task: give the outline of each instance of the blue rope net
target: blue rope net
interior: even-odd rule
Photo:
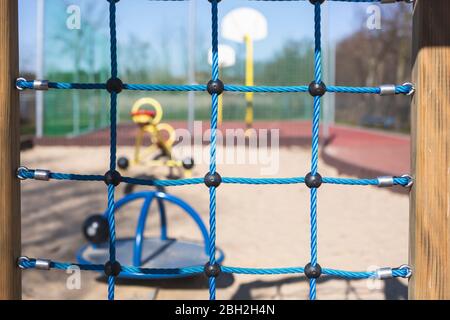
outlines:
[[[116,170],[117,122],[117,108],[118,94],[123,90],[160,91],[207,91],[207,85],[125,84],[118,77],[116,25],[116,8],[118,0],[107,0],[109,4],[111,76],[107,83],[66,83],[37,80],[29,81],[21,78],[16,81],[16,85],[19,90],[30,89],[42,90],[53,89],[70,89],[87,90],[102,89],[110,91],[110,158],[109,171],[104,175],[91,175],[59,173],[42,170],[33,170],[22,167],[18,169],[17,174],[19,179],[93,181],[107,182],[108,207],[107,214],[109,225],[109,261],[103,265],[69,263],[23,257],[19,258],[18,265],[24,269],[56,269],[65,270],[71,266],[78,266],[81,270],[96,271],[104,271],[108,278],[108,299],[114,299],[116,277],[122,272],[138,274],[179,275],[196,274],[204,272],[209,276],[209,291],[211,300],[216,299],[216,274],[207,271],[207,267],[214,267],[223,273],[273,275],[278,274],[304,274],[309,278],[310,286],[309,299],[315,300],[317,279],[321,275],[352,279],[376,278],[381,279],[396,277],[410,278],[412,269],[406,265],[395,268],[383,268],[370,272],[358,272],[321,268],[318,262],[317,231],[317,207],[318,189],[321,183],[328,184],[371,186],[391,186],[396,185],[408,187],[412,184],[412,178],[407,175],[396,177],[380,177],[372,179],[360,179],[321,177],[318,171],[319,147],[319,125],[322,94],[326,93],[385,94],[386,86],[374,87],[357,87],[325,86],[322,82],[321,13],[321,0],[311,0],[314,10],[314,36],[315,40],[314,79],[311,85],[295,86],[256,86],[224,85],[224,91],[237,92],[264,92],[268,93],[309,92],[314,98],[312,124],[311,172],[305,177],[269,178],[222,177],[221,183],[231,184],[262,185],[307,184],[310,188],[310,262],[304,267],[268,268],[245,268],[216,265],[216,198],[217,186],[209,186],[209,228],[209,259],[204,266],[196,266],[174,269],[162,269],[142,268],[135,266],[121,266],[116,259],[115,206],[115,188],[118,183],[123,182],[139,185],[168,186],[180,186],[206,183],[204,178],[197,178],[174,180],[150,180],[127,177],[121,177]],[[211,7],[212,62],[211,81],[219,81],[218,46],[218,9],[220,0],[209,0]],[[210,127],[211,131],[209,176],[217,175],[216,156],[216,144],[218,117],[218,97],[221,92],[211,92],[211,118]],[[388,85],[389,93],[409,95],[415,90],[411,83],[401,85]],[[396,2],[391,0],[328,0],[347,2]],[[309,185],[307,180],[311,178],[320,179],[319,185]],[[322,89],[320,94],[315,93],[310,87]],[[298,0],[258,0],[262,1],[300,1]]]

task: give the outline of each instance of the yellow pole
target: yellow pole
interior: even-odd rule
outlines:
[[[218,125],[220,126],[222,124],[223,118],[223,98],[222,94],[218,96]]]
[[[253,50],[253,43],[251,37],[248,35],[245,36],[246,54],[246,63],[245,86],[254,86],[254,73]],[[254,115],[253,110],[253,92],[245,92],[246,106],[246,112],[245,121],[247,130],[252,128]]]

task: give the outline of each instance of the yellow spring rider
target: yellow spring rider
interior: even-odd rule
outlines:
[[[170,125],[166,123],[160,123],[163,116],[163,110],[161,104],[156,100],[152,98],[143,98],[136,101],[133,106],[131,112],[131,116],[133,121],[139,128],[136,138],[134,156],[131,165],[143,165],[153,167],[169,167],[169,172],[168,179],[177,179],[183,177],[191,177],[191,171],[194,166],[194,162],[192,158],[187,158],[183,160],[174,159],[172,150],[176,139],[176,134],[174,128]],[[118,158],[118,167],[124,170],[128,169],[130,165],[130,161],[125,157]],[[144,146],[144,138],[147,134],[150,139],[150,146]],[[178,169],[178,175],[174,174],[174,169]]]

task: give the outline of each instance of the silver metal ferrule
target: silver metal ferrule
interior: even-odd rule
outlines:
[[[49,84],[48,80],[34,80],[33,83],[33,89],[37,90],[41,90],[45,91],[49,89]]]
[[[395,95],[396,93],[396,85],[393,85],[390,84],[386,85],[381,85],[380,88],[380,95],[382,96],[391,95]]]
[[[51,268],[51,262],[50,260],[42,259],[36,259],[35,266],[36,269],[41,270],[50,270]]]
[[[50,172],[51,171],[38,169],[34,171],[34,179],[36,180],[45,181],[49,181],[50,179]]]
[[[393,277],[393,272],[392,268],[388,267],[384,267],[386,268],[381,268],[376,270],[376,275],[377,279],[381,279],[379,280],[385,279],[389,279]]]
[[[378,187],[392,187],[394,184],[394,177],[390,176],[382,176],[377,178],[378,182]]]

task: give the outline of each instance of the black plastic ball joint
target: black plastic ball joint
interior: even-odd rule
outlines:
[[[83,234],[86,239],[90,242],[96,244],[104,243],[108,240],[109,236],[109,225],[107,219],[102,215],[94,215],[87,218],[83,224]]]
[[[119,93],[123,90],[123,82],[118,78],[111,78],[107,81],[106,86],[106,88],[109,93],[113,93],[113,92],[118,94]]]
[[[184,169],[189,170],[193,169],[193,168],[195,165],[194,159],[192,158],[187,158],[182,160],[182,165]]]
[[[320,277],[322,273],[322,269],[320,265],[318,264],[317,264],[314,266],[313,267],[311,263],[309,263],[305,266],[304,271],[304,272],[307,278],[312,279],[316,279]]]
[[[111,171],[106,172],[104,176],[104,181],[106,185],[111,185],[118,186],[122,180],[122,178],[121,174],[117,171],[113,170],[114,171],[109,170]]]
[[[207,277],[214,277],[214,278],[218,277],[221,272],[221,268],[219,264],[216,263],[211,265],[209,262],[204,266],[204,272]]]
[[[224,89],[224,84],[222,81],[218,79],[219,80],[210,80],[207,85],[207,90],[209,94],[219,94],[223,93]]]
[[[314,81],[309,85],[309,89],[308,90],[311,96],[312,95],[314,97],[319,96],[323,96],[326,92],[326,86],[323,82],[317,83]]]
[[[314,175],[311,174],[311,172],[305,176],[305,182],[306,186],[312,189],[313,188],[319,188],[322,184],[323,180],[321,175],[318,173],[317,173]]]
[[[326,0],[309,0],[311,4],[315,5],[317,3],[321,4]]]
[[[124,157],[120,157],[117,162],[117,164],[119,168],[124,170],[128,169],[129,165],[129,161],[128,158]]]
[[[109,261],[105,264],[104,268],[104,272],[106,276],[112,276],[117,277],[120,273],[122,270],[121,264],[119,262],[115,261],[113,262]]]
[[[222,179],[219,173],[215,172],[214,174],[208,173],[206,174],[204,178],[204,182],[207,187],[217,187],[221,184],[222,180]]]

